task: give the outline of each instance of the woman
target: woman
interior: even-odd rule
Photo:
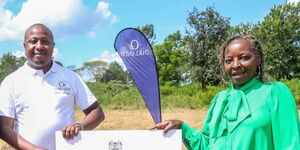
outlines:
[[[156,125],[152,129],[163,129],[165,134],[171,129],[182,129],[182,140],[188,150],[205,150],[209,149],[216,150],[275,150],[300,150],[300,125],[297,111],[295,101],[290,91],[286,85],[280,82],[269,83],[264,81],[263,76],[263,55],[260,43],[253,36],[235,36],[224,43],[221,49],[220,54],[221,65],[225,73],[232,81],[231,87],[216,94],[210,105],[202,131],[198,131],[182,121],[178,120],[168,120]]]

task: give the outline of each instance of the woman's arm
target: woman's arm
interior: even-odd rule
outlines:
[[[300,126],[299,119],[295,102],[293,95],[285,84],[279,82],[275,82],[273,86],[272,91],[272,97],[269,103],[270,111],[271,111],[272,127],[273,141],[275,149],[280,149],[291,150],[300,149]]]

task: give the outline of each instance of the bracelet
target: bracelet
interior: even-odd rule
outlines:
[[[80,130],[84,130],[84,128],[83,124],[77,122],[73,124],[75,125],[75,126],[80,128]]]

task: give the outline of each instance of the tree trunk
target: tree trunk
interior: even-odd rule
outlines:
[[[205,80],[202,80],[202,92],[206,92],[206,84]]]

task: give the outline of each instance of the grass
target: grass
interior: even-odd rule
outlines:
[[[106,119],[94,130],[136,130],[140,129],[142,130],[146,130],[152,127],[154,124],[149,112],[145,109],[133,110],[106,110],[105,108],[104,113],[105,111]],[[183,120],[193,127],[194,127],[200,130],[202,129],[203,124],[206,114],[207,109],[205,108],[201,108],[203,109],[168,109],[162,110],[162,119],[165,120],[172,119],[176,119]],[[8,146],[4,143],[4,142],[0,140],[0,150],[13,150]],[[84,117],[84,115],[81,111],[77,110],[76,110],[75,114],[76,120],[80,120],[79,119]],[[298,113],[300,117],[300,109],[298,109]],[[186,150],[183,145],[182,150]]]

